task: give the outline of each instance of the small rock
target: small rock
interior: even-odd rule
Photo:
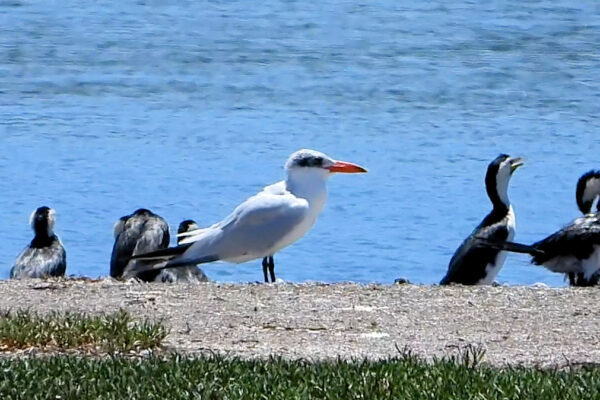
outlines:
[[[147,349],[140,351],[139,354],[142,357],[147,357],[152,355],[152,350],[148,349]]]

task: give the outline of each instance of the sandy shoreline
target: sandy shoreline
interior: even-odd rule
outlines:
[[[600,363],[600,310],[597,305],[600,300],[600,292],[595,288],[477,287],[450,287],[399,285],[392,286],[345,284],[322,285],[318,284],[233,285],[212,283],[199,285],[122,283],[106,280],[91,282],[74,280],[62,281],[34,281],[0,281],[0,310],[24,308],[44,312],[56,310],[95,313],[108,312],[123,308],[137,317],[162,319],[171,331],[165,342],[169,349],[188,353],[211,352],[252,357],[274,354],[295,358],[363,357],[378,358],[398,355],[398,348],[408,348],[426,357],[454,354],[458,348],[469,344],[480,345],[486,350],[485,361],[498,365],[512,364],[552,366],[564,366],[570,363]]]

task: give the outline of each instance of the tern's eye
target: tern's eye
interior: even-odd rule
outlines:
[[[321,167],[323,164],[323,157],[318,156],[320,157],[306,157],[299,160],[298,159],[297,165],[301,167]]]
[[[292,165],[296,167],[305,167],[322,168],[327,162],[327,158],[319,155],[308,154],[304,154],[294,159]]]

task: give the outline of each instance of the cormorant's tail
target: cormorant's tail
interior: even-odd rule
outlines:
[[[483,238],[479,238],[478,240],[480,244],[494,248],[499,250],[503,250],[512,252],[528,254],[532,256],[542,256],[546,254],[542,251],[532,246],[513,242],[505,241],[493,241]]]

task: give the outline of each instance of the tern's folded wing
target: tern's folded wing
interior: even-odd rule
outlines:
[[[225,220],[197,236],[193,244],[184,255],[185,259],[203,258],[207,255],[216,255],[222,260],[237,260],[261,257],[264,252],[272,248],[281,239],[292,232],[305,218],[309,207],[307,201],[289,194],[283,195],[276,195],[263,192],[248,199],[234,210]]]
[[[281,181],[274,184],[264,187],[262,191],[256,195],[250,198],[239,206],[235,211],[222,221],[207,228],[201,228],[177,234],[177,238],[183,238],[180,242],[181,244],[192,243],[201,239],[204,234],[209,233],[211,229],[216,228],[220,229],[221,227],[226,226],[237,219],[239,215],[238,211],[246,209],[248,204],[250,203],[254,206],[259,201],[269,201],[266,199],[273,198],[278,199],[283,197],[286,201],[290,197],[299,200],[292,195],[290,193],[286,188],[285,181]],[[257,207],[254,211],[258,214],[264,212],[270,213],[272,210],[268,208]]]

